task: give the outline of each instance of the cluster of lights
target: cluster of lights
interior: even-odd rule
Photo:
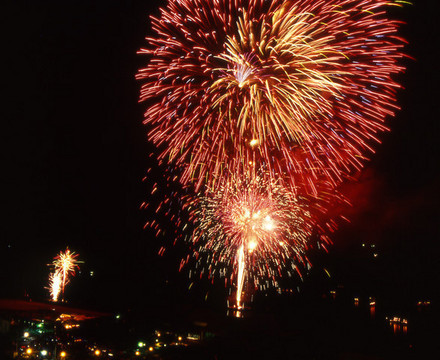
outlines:
[[[394,334],[401,333],[401,332],[405,334],[408,332],[408,320],[405,318],[403,318],[397,317],[396,316],[391,318],[386,317],[386,320],[390,323],[388,324],[392,327]]]
[[[31,347],[27,347],[25,351],[26,354],[28,355],[32,355],[34,353],[34,349]],[[48,355],[48,351],[44,349],[40,351],[40,353],[41,357],[46,357]]]
[[[170,332],[166,332],[166,335],[170,335],[170,336],[175,338],[174,342],[167,343],[162,341],[161,340],[163,333],[157,330],[156,329],[155,334],[156,338],[154,340],[154,344],[149,344],[143,341],[139,341],[137,344],[137,348],[134,352],[135,356],[139,356],[144,355],[147,353],[151,353],[158,349],[169,346],[167,345],[176,346],[187,346],[183,341],[183,337],[179,334],[176,339],[174,334]]]
[[[53,343],[50,345],[47,343],[48,339],[47,337],[41,338],[38,334],[52,333],[54,327],[57,323],[61,323],[62,329],[67,330],[78,328],[80,324],[72,322],[72,316],[67,314],[61,314],[52,325],[48,329],[44,329],[44,321],[24,321],[25,326],[27,326],[22,333],[22,346],[20,346],[20,351],[22,352],[22,356],[29,358],[44,359],[69,359],[71,355],[66,347],[72,345],[70,340],[64,342],[63,345],[58,344],[58,340],[54,335],[49,339]],[[95,345],[88,347],[88,349],[95,358],[112,358],[114,355],[111,350],[99,348]],[[83,342],[84,340],[80,338],[70,338],[74,343]]]
[[[422,307],[426,307],[430,306],[431,302],[429,301],[418,301],[417,304],[417,306]]]
[[[65,324],[64,327],[67,330],[69,330],[80,327],[80,324]]]

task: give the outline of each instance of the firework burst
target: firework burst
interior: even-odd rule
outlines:
[[[270,169],[269,174],[287,174],[292,186],[306,182],[312,189],[316,178],[324,177],[336,187],[347,174],[362,166],[362,161],[382,131],[386,131],[385,119],[397,110],[395,92],[399,86],[391,77],[404,69],[396,63],[402,56],[403,40],[396,35],[400,22],[388,20],[384,8],[393,5],[400,6],[397,1],[377,0],[330,0],[326,1],[296,0],[210,0],[169,1],[159,18],[152,18],[152,27],[157,36],[148,38],[149,46],[139,52],[151,55],[151,62],[136,75],[143,83],[140,100],[150,104],[145,114],[145,123],[149,125],[149,137],[162,151],[158,159],[181,169],[180,181],[184,184],[193,183],[197,192],[205,185],[214,186],[214,181],[230,171],[243,171],[242,166],[252,160],[265,162]]]
[[[321,215],[326,211],[322,204],[331,201],[327,199],[317,199],[297,194],[281,180],[276,180],[264,173],[250,171],[239,175],[230,174],[222,178],[215,191],[207,191],[205,195],[187,202],[187,208],[195,230],[189,238],[190,245],[195,261],[195,271],[210,278],[224,278],[225,282],[231,281],[237,288],[236,300],[239,307],[241,302],[241,295],[246,281],[249,288],[262,289],[277,287],[279,278],[285,275],[301,274],[301,269],[307,269],[311,266],[305,252],[312,246],[325,248],[331,242],[321,224]],[[333,230],[336,224],[328,221],[326,228]],[[340,201],[344,199],[334,193],[332,201]],[[180,265],[190,262],[190,257]]]
[[[189,239],[196,262],[196,269],[212,278],[216,276],[232,280],[237,288],[236,302],[239,306],[246,282],[258,289],[277,285],[277,278],[285,274],[300,273],[300,269],[310,265],[305,252],[315,243],[324,248],[330,241],[326,234],[335,228],[334,221],[321,219],[335,203],[346,202],[337,192],[339,185],[361,167],[387,127],[386,120],[397,111],[396,92],[400,85],[392,78],[405,69],[398,64],[405,41],[397,36],[400,23],[387,18],[386,7],[398,5],[404,1],[390,0],[169,0],[159,17],[151,19],[155,37],[147,38],[148,46],[138,52],[149,56],[149,62],[136,76],[142,83],[140,100],[149,104],[144,116],[150,140],[159,148],[159,165],[171,168],[169,175],[191,193],[178,200],[188,212],[195,229]],[[182,224],[183,220],[177,217],[176,224]],[[188,256],[180,267],[190,261]]]

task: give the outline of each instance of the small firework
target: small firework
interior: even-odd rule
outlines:
[[[52,265],[55,270],[52,277],[58,281],[58,277],[60,277],[60,286],[62,294],[64,295],[64,291],[65,287],[70,281],[70,277],[75,275],[76,269],[79,269],[79,264],[83,262],[77,260],[78,254],[75,254],[75,252],[72,252],[67,248],[65,252],[60,252],[54,259]]]

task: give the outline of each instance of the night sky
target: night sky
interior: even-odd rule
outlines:
[[[22,298],[26,292],[35,300],[47,299],[48,264],[56,254],[68,247],[79,254],[84,263],[81,271],[66,290],[66,297],[84,306],[123,307],[143,300],[153,305],[172,293],[176,300],[192,302],[204,297],[203,290],[188,296],[188,281],[178,272],[179,260],[178,247],[162,258],[156,254],[162,242],[142,226],[152,215],[139,209],[140,204],[148,198],[149,184],[141,182],[147,170],[154,164],[148,156],[154,149],[147,141],[142,115],[145,106],[137,102],[140,85],[133,76],[147,60],[136,54],[149,30],[149,15],[158,13],[157,8],[164,2],[147,0],[44,1],[13,1],[2,11],[6,30],[3,37],[3,80],[3,103],[2,200],[3,211],[0,242],[0,297]],[[393,130],[385,135],[356,183],[348,184],[344,187],[354,206],[345,213],[351,220],[351,224],[342,224],[332,238],[334,243],[328,254],[317,254],[313,263],[318,274],[325,267],[332,275],[328,286],[339,284],[383,294],[385,298],[434,299],[439,293],[440,272],[439,251],[439,149],[438,142],[439,120],[438,21],[435,0],[414,1],[415,5],[392,11],[394,16],[406,22],[401,33],[410,42],[405,51],[416,60],[404,59],[408,70],[398,78],[405,88],[397,94],[402,110],[388,123]],[[313,275],[305,279],[306,287],[315,287]],[[370,244],[375,244],[378,258],[372,257]],[[152,176],[160,179],[158,170]]]

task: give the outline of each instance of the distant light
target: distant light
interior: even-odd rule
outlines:
[[[94,275],[94,271],[90,271],[90,276],[93,277]]]
[[[140,351],[136,351],[135,354],[137,356],[141,355],[140,354]]]
[[[252,139],[249,143],[249,144],[251,147],[255,146],[260,142],[256,139]]]
[[[138,342],[138,347],[142,347],[146,346],[146,344],[142,342]]]
[[[101,353],[102,352],[98,349],[97,348],[94,352],[95,356],[99,356]]]
[[[32,354],[32,348],[28,348],[27,347],[26,352],[28,355]]]
[[[64,358],[65,356],[66,358],[66,354],[67,355],[65,351],[63,351],[60,353],[60,357]]]
[[[120,319],[121,316],[118,314],[116,315],[116,319]]]
[[[39,353],[43,356],[46,356],[48,352],[46,351],[48,350],[43,350]]]
[[[29,337],[29,332],[24,332],[23,336],[26,338]]]
[[[155,349],[154,348],[150,346],[149,349],[150,353],[151,352]]]
[[[378,257],[378,253],[374,253],[373,255],[375,258]]]
[[[178,338],[178,341],[182,341],[182,337],[180,335]]]

